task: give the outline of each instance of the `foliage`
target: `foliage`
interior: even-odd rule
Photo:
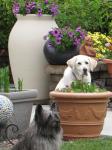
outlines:
[[[106,35],[99,32],[91,33],[90,32],[88,33],[92,38],[93,42],[93,46],[96,51],[96,57],[99,58],[109,58],[110,59],[111,58],[112,60],[112,48],[111,50],[112,44],[112,37],[108,36],[106,36]]]
[[[49,42],[49,44],[56,48],[56,50],[61,51],[59,52],[64,52],[68,50],[70,50],[74,48],[79,46],[82,42],[84,39],[85,35],[84,30],[81,29],[81,27],[77,27],[75,30],[70,28],[71,27],[65,27],[63,28],[55,28],[50,31],[49,32],[47,36],[45,36],[45,40],[48,36]]]
[[[59,2],[60,4],[60,13],[57,17],[57,22],[60,28],[61,27],[68,25],[69,25],[74,28],[75,28],[80,25],[83,28],[88,31],[94,32],[98,31],[97,32],[109,33],[109,24],[112,19],[112,15],[111,11],[112,9],[112,5],[110,0],[64,0]]]
[[[101,92],[107,91],[104,89],[100,88],[94,84],[84,83],[83,82],[79,80],[76,80],[72,82],[71,87],[67,87],[61,90],[61,92],[69,92],[82,93],[80,92],[86,93]]]
[[[12,12],[11,8],[12,4],[11,0],[1,0],[0,3],[0,13],[1,11],[0,16],[0,49],[5,48],[3,49],[7,49],[8,41],[9,34],[13,25],[15,21],[15,19],[12,13]]]
[[[111,150],[112,144],[112,138],[108,137],[108,139],[106,136],[105,138],[91,139],[82,139],[73,141],[65,142],[63,144],[61,148],[61,150]]]
[[[13,8],[12,8],[14,15],[19,14],[17,13],[25,15],[28,14],[38,14],[38,16],[42,16],[42,14],[51,14],[52,16],[56,16],[58,13],[58,5],[57,5],[55,0],[54,1],[52,0],[40,0],[36,1],[38,0],[33,1],[29,0],[24,0],[26,1],[20,0],[19,2],[15,0],[13,4]]]
[[[9,67],[8,66],[6,67],[0,68],[0,92],[8,92],[6,93],[10,92],[10,78]],[[22,81],[19,77],[18,82],[18,91],[22,91],[23,89],[23,79]],[[15,90],[16,92],[16,89]]]
[[[91,92],[89,93],[96,92],[101,92],[105,90],[103,89],[101,89],[94,84],[83,83],[80,81],[73,81],[71,86],[71,90],[74,92],[82,92],[86,93]]]
[[[109,24],[109,35],[112,36],[112,20]]]
[[[18,90],[21,91],[23,90],[23,79],[22,81],[19,77],[18,82]]]
[[[9,74],[9,68],[7,67],[3,67],[5,68],[1,68],[0,71],[0,93],[1,91],[4,92],[9,92],[10,88]]]

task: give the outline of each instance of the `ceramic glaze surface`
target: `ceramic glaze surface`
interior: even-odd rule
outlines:
[[[38,99],[44,99],[48,98],[49,77],[46,73],[46,70],[47,62],[44,56],[43,51],[43,47],[45,42],[43,38],[48,32],[52,28],[57,27],[57,26],[54,20],[51,16],[45,16],[39,17],[36,15],[30,14],[32,15],[21,16],[23,15],[17,15],[17,21],[14,26],[10,34],[9,39],[8,47],[9,49],[9,55],[12,73],[15,85],[17,86],[18,78],[23,79],[23,88],[28,89],[38,89],[39,94],[38,95]]]

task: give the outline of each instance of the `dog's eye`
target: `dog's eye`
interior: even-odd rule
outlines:
[[[88,64],[88,62],[85,62],[85,64]]]
[[[82,63],[78,62],[79,65],[82,65],[80,64]]]

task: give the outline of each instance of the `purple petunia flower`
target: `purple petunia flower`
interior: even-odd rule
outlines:
[[[81,30],[81,27],[79,27],[81,26],[77,27],[75,31],[78,32],[82,31]]]
[[[42,16],[42,8],[38,8],[38,15],[39,17]]]
[[[74,41],[73,45],[76,46],[78,46],[80,43],[80,39],[78,38],[77,37]]]
[[[56,39],[60,41],[61,41],[62,37],[61,39],[61,36],[56,37]]]
[[[31,13],[35,8],[36,10],[36,2],[27,2],[26,5],[26,12],[27,14]]]
[[[48,0],[45,0],[44,3],[47,4],[48,4]]]
[[[67,27],[63,28],[54,28],[50,31],[49,32],[48,37],[52,44],[56,49],[64,52],[65,51],[70,49],[70,48],[79,46],[84,38],[85,34],[84,36],[84,32],[81,28],[77,28],[77,31],[72,29],[73,28]]]
[[[85,33],[84,32],[80,32],[80,38],[83,40],[85,37]]]
[[[61,35],[60,33],[57,37],[57,38],[62,39],[63,37],[62,33]]]
[[[55,37],[58,37],[60,33],[58,29],[56,28],[54,29],[48,33],[52,35]]]
[[[23,3],[19,2],[16,0],[14,0],[13,6],[12,9],[14,15],[15,15],[21,12],[24,16],[24,14],[27,15],[25,14],[35,13],[39,15],[37,16],[42,16],[42,13],[49,14],[53,15],[51,16],[56,16],[58,13],[58,5],[57,5],[51,1],[47,0],[40,1],[36,1],[36,2],[32,0],[24,0],[24,1]]]
[[[55,42],[58,46],[59,45],[61,44],[61,40],[57,38],[56,38]]]
[[[26,4],[26,13],[29,14],[31,13],[31,11],[28,4]]]
[[[49,31],[49,34],[52,35],[53,35],[53,31]]]
[[[18,14],[19,13],[20,9],[19,3],[15,2],[14,3],[12,9],[14,15]]]
[[[50,7],[51,14],[54,16],[56,16],[58,13],[58,5],[57,5],[54,3],[52,3]]]
[[[55,29],[53,33],[54,36],[58,36],[59,34],[59,33],[58,29]]]
[[[68,35],[71,39],[72,37],[73,39],[74,33],[70,31],[69,33],[68,31]]]

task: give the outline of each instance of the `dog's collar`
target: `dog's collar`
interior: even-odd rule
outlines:
[[[75,73],[72,71],[72,73],[76,80],[78,79]]]
[[[72,73],[75,79],[78,80],[79,80],[79,79],[73,71],[72,72]],[[82,80],[84,76],[85,75],[82,75]]]

